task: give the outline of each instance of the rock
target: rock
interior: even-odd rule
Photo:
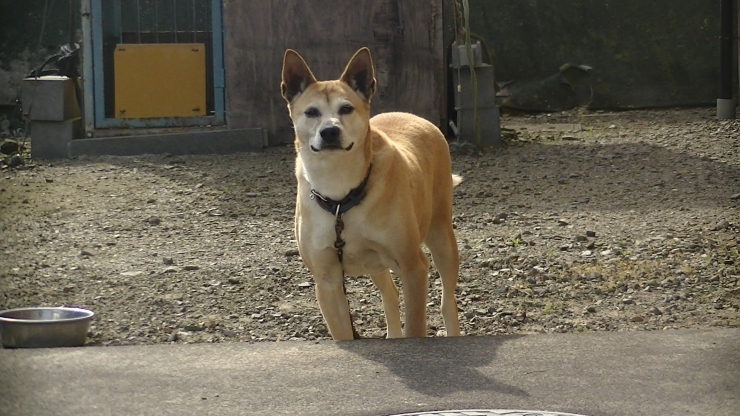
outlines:
[[[308,288],[312,286],[314,284],[310,282],[301,282],[303,283],[299,283],[297,286],[301,288]]]
[[[90,252],[85,250],[81,250],[80,255],[80,256],[85,257],[90,257],[94,255]]]
[[[586,236],[589,237],[593,238],[596,237],[596,232],[594,231],[586,231]]]
[[[719,303],[713,303],[713,308],[717,310],[722,310],[724,308],[723,304]]]
[[[177,331],[172,331],[168,338],[168,342],[174,342],[178,340],[178,336],[179,332]]]
[[[593,250],[595,247],[595,243],[592,241],[591,241],[587,244],[586,248],[589,250]]]
[[[7,163],[10,168],[14,168],[20,166],[24,164],[23,158],[19,155],[17,154],[13,154],[15,155],[11,156]]]
[[[164,269],[163,273],[176,273],[180,270],[177,267],[171,266]]]
[[[655,315],[662,315],[663,313],[659,308],[655,307],[654,306],[651,310],[651,314],[652,313]]]
[[[560,226],[566,226],[570,224],[569,222],[564,219],[559,219],[557,223]]]
[[[597,308],[593,305],[591,305],[585,308],[586,312],[591,313],[595,313],[597,310]]]
[[[236,285],[241,283],[241,279],[240,279],[237,277],[230,277],[227,279],[228,283]]]
[[[234,331],[230,329],[224,329],[222,332],[222,334],[226,337],[233,337],[236,335],[235,331]]]
[[[641,316],[635,316],[631,318],[630,321],[634,323],[640,323],[644,322],[645,319]]]
[[[623,298],[621,302],[626,305],[629,305],[634,304],[634,300],[633,300],[629,298]]]
[[[130,277],[134,277],[139,276],[144,274],[144,272],[142,271],[126,271],[128,272],[123,272],[122,271],[121,276]]]
[[[592,255],[592,251],[588,250],[582,252],[579,254],[583,257],[587,257]]]
[[[10,139],[5,139],[0,145],[0,150],[3,154],[10,155],[19,151],[20,147],[20,145],[17,141]]]
[[[199,266],[195,265],[186,265],[182,268],[186,271],[192,271],[199,270],[200,268]]]
[[[588,238],[585,236],[581,235],[577,235],[575,238],[576,241],[579,242],[584,242],[588,241]]]
[[[288,257],[299,256],[300,254],[299,250],[297,249],[290,249],[292,250],[288,250],[285,252],[285,256]]]
[[[172,258],[164,257],[163,260],[163,264],[169,266],[174,264],[174,262]]]
[[[732,200],[740,200],[740,193],[738,193],[731,195],[730,198]]]
[[[183,330],[190,332],[198,332],[204,330],[204,326],[198,323],[190,323],[192,324],[187,324],[183,326]]]
[[[149,218],[148,217],[147,222],[152,226],[156,226],[160,224],[161,222],[161,220],[157,217],[153,216]]]
[[[719,231],[727,229],[730,225],[728,221],[725,219],[721,219],[715,226],[713,229],[715,231]]]

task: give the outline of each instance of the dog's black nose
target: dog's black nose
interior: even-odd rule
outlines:
[[[322,147],[336,147],[340,146],[340,139],[341,131],[339,127],[334,126],[328,127],[321,130],[320,134],[322,138]]]

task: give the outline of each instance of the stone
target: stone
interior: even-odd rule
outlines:
[[[729,222],[725,219],[720,219],[722,220],[718,221],[713,230],[716,231],[720,231],[726,229],[730,226]]]
[[[17,152],[20,148],[20,146],[18,142],[14,140],[9,139],[5,139],[0,145],[0,152],[7,155],[10,155]]]

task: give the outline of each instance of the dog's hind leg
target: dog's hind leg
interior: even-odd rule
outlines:
[[[442,291],[441,309],[446,330],[446,336],[460,336],[458,312],[455,295],[456,286],[459,272],[459,257],[457,245],[453,229],[450,222],[432,224],[424,244],[428,247],[432,254],[433,261],[441,277]]]
[[[427,335],[426,316],[428,285],[428,271],[429,263],[426,255],[419,246],[415,251],[411,251],[407,256],[403,256],[406,260],[401,264],[400,270],[395,270],[399,275],[401,279],[405,312],[404,335],[407,338],[413,338],[424,337]]]
[[[389,269],[383,272],[370,275],[376,287],[379,289],[385,314],[387,327],[387,338],[401,338],[403,335],[400,314],[399,294],[398,289],[393,281]]]

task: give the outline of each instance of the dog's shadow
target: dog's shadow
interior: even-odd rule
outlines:
[[[427,395],[441,397],[460,391],[490,391],[522,397],[529,397],[528,393],[520,388],[503,383],[484,374],[478,367],[488,367],[483,371],[490,372],[498,346],[518,335],[493,337],[472,337],[375,340],[350,341],[336,343],[340,348],[384,365],[412,390]]]

